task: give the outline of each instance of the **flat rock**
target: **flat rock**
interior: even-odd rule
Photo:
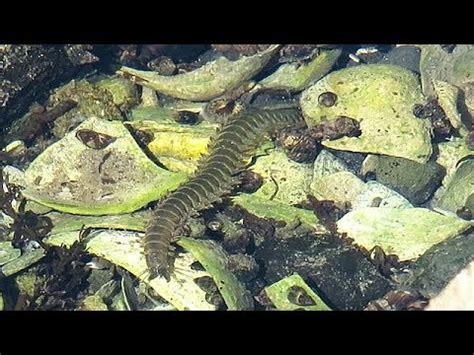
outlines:
[[[186,174],[170,172],[157,166],[146,156],[121,122],[117,121],[108,121],[92,117],[86,121],[59,141],[50,146],[32,162],[25,172],[25,188],[22,192],[25,197],[62,212],[90,215],[113,214],[132,212],[163,196],[169,191],[174,189],[187,179]]]
[[[437,295],[448,283],[455,276],[470,263],[474,260],[474,234],[461,234],[446,240],[432,247],[417,260],[413,268],[412,274],[404,284],[419,292],[425,297],[430,298]]]
[[[467,207],[472,211],[474,211],[474,199],[469,197],[474,194],[474,160],[469,159],[459,165],[451,180],[437,202],[437,207],[454,212],[463,207]]]
[[[401,195],[395,191],[390,189],[384,185],[376,181],[369,181],[365,183],[364,188],[360,194],[352,202],[352,208],[355,209],[367,207],[394,208],[410,208],[414,206],[405,198]],[[374,204],[378,204],[378,206],[374,206]]]
[[[263,184],[253,195],[266,199],[271,199],[277,202],[285,203],[291,205],[296,204],[302,201],[306,200],[313,172],[313,168],[311,164],[298,163],[288,158],[286,154],[280,149],[274,149],[269,155],[258,157],[256,163],[249,168],[254,172],[262,176],[264,180]]]
[[[440,186],[446,170],[440,165],[432,161],[423,164],[406,159],[381,156],[371,155],[364,161],[363,168],[363,174],[370,172],[375,173],[377,181],[396,191],[405,197],[414,204],[420,204],[428,200],[433,193]]]
[[[461,233],[471,227],[471,223],[456,217],[446,216],[424,208],[385,208],[369,207],[351,211],[340,219],[337,223],[339,233],[346,233],[357,244],[369,250],[378,245],[388,254],[395,254],[402,260],[409,260],[417,258],[434,245]]]
[[[331,200],[337,202],[352,202],[363,191],[365,186],[364,182],[355,175],[350,172],[342,171],[313,180],[310,186],[312,194],[319,200]]]
[[[380,274],[376,266],[372,264],[364,254],[352,246],[345,244],[338,238],[330,235],[316,236],[312,234],[299,234],[294,237],[277,237],[267,238],[263,244],[256,252],[256,259],[261,260],[266,269],[265,280],[270,283],[277,282],[286,277],[297,273],[307,282],[310,287],[316,289],[318,295],[331,309],[344,310],[362,310],[369,301],[382,297],[393,288],[389,281]]]
[[[412,72],[398,66],[381,64],[372,65],[361,65],[332,72],[303,92],[300,101],[302,111],[308,124],[314,126],[325,120],[333,120],[339,116],[347,116],[359,121],[362,134],[358,137],[345,137],[331,141],[323,141],[323,145],[330,148],[356,152],[375,153],[404,158],[423,163],[429,159],[432,153],[430,129],[430,121],[422,120],[413,115],[413,106],[418,103],[423,103],[423,97],[417,76]],[[337,99],[334,105],[329,107],[325,106],[318,101],[319,96],[325,92],[331,92],[337,95]]]

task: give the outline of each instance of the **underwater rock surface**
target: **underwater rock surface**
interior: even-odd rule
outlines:
[[[323,51],[307,64],[299,65],[296,63],[285,64],[281,66],[272,74],[259,82],[259,86],[266,89],[285,90],[293,92],[298,92],[320,79],[328,73],[339,57],[341,53],[340,49]]]
[[[470,233],[468,234],[460,234],[452,238],[450,238],[432,247],[418,259],[413,267],[412,275],[404,284],[410,288],[416,290],[426,297],[430,298],[435,296],[446,286],[449,281],[471,262],[474,261],[474,234]]]
[[[45,99],[49,90],[62,81],[72,77],[84,64],[95,62],[99,59],[87,50],[92,47],[84,45],[12,45],[4,44],[0,46],[0,63],[2,63],[2,74],[0,80],[0,123],[5,123],[25,113],[33,102]]]
[[[357,244],[369,250],[377,245],[381,247],[386,254],[396,254],[401,261],[414,259],[420,256],[432,246],[458,234],[471,227],[471,223],[456,217],[446,216],[424,208],[383,208],[369,207],[355,210],[348,213],[337,222],[339,233],[346,233]]]
[[[470,159],[460,164],[446,188],[441,195],[439,200],[436,205],[438,207],[450,211],[455,212],[459,209],[466,207],[471,211],[474,211],[474,160]]]
[[[261,261],[266,267],[265,281],[273,283],[293,274],[297,273],[307,281],[308,285],[318,290],[318,295],[331,309],[350,310],[361,309],[371,300],[381,297],[392,289],[390,282],[380,274],[375,265],[372,264],[364,254],[343,242],[338,238],[331,236],[316,236],[310,233],[293,236],[284,234],[280,237],[267,238],[260,249],[256,251],[256,259]]]
[[[174,173],[160,168],[148,159],[121,122],[102,120],[94,117],[89,119],[59,141],[49,147],[31,163],[25,174],[26,187],[23,191],[24,196],[39,203],[64,212],[89,215],[114,214],[132,212],[159,198],[185,181],[187,177],[181,173]]]
[[[199,68],[187,73],[170,76],[164,76],[152,71],[143,71],[126,67],[122,67],[119,71],[119,73],[133,78],[137,84],[149,87],[163,94],[181,99],[193,101],[203,101],[210,100],[222,95],[231,90],[235,89],[258,73],[268,62],[280,46],[272,46],[263,51],[252,56],[244,57],[235,61],[231,61],[224,57],[220,57],[214,61],[210,62]]]
[[[304,281],[298,274],[295,274],[279,281],[265,288],[265,293],[272,302],[275,307],[279,310],[319,310],[317,311],[331,310]]]
[[[302,111],[308,124],[312,126],[326,120],[333,120],[340,116],[351,117],[359,122],[362,133],[359,137],[345,137],[331,141],[322,141],[323,145],[330,148],[356,152],[375,153],[404,158],[423,163],[427,161],[432,153],[430,130],[430,123],[426,120],[421,120],[414,116],[412,111],[415,104],[423,102],[423,97],[419,83],[415,74],[398,66],[376,64],[357,66],[332,72],[303,92],[300,101]],[[320,99],[321,94],[329,92],[335,94],[337,98],[333,104],[329,105]]]
[[[420,204],[428,200],[433,193],[440,185],[445,173],[445,169],[440,165],[432,161],[421,164],[410,160],[399,158],[373,155],[369,155],[363,164],[363,176],[370,172],[374,173],[378,182],[396,191],[405,197],[411,202],[415,204]]]
[[[259,157],[254,165],[250,166],[250,170],[262,176],[264,180],[263,184],[253,195],[263,197],[272,197],[271,199],[277,202],[285,203],[291,205],[298,203],[304,200],[309,192],[309,186],[313,172],[312,165],[308,164],[298,163],[290,159],[281,149],[277,148],[268,155]]]
[[[161,114],[162,110],[145,110],[154,112],[155,120],[136,120],[127,124],[139,134],[150,136],[147,142],[144,142],[151,153],[168,169],[172,171],[178,171],[190,174],[196,170],[200,158],[208,153],[208,147],[211,137],[215,135],[218,125],[214,123],[202,122],[196,125],[186,125],[177,123],[175,120],[170,120],[166,112]]]

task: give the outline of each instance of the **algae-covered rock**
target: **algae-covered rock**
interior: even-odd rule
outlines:
[[[353,173],[349,172],[347,166],[339,159],[330,153],[327,153],[330,158],[327,162],[332,162],[331,165],[316,163],[314,164],[320,168],[315,167],[313,179],[310,186],[312,194],[317,198],[321,200],[332,200],[338,202],[350,202],[352,209],[367,207],[388,207],[401,208],[412,207],[409,201],[395,191],[376,181],[369,181],[365,183]],[[325,157],[321,162],[327,161]]]
[[[342,160],[338,158],[327,150],[323,149],[318,155],[315,160],[313,166],[313,180],[328,175],[338,172],[345,171],[349,171],[348,166]]]
[[[99,80],[96,84],[97,86],[105,89],[112,94],[113,103],[124,112],[128,110],[139,103],[138,91],[136,85],[130,81],[124,78],[120,77],[109,77]]]
[[[327,230],[320,224],[318,219],[315,214],[311,211],[289,206],[288,204],[266,199],[260,196],[256,196],[255,194],[246,194],[242,193],[232,198],[233,203],[238,205],[260,218],[271,218],[280,221],[284,221],[291,225],[298,221],[314,229],[318,232],[324,233]]]
[[[196,240],[189,238],[181,238],[177,243],[190,252],[203,266],[212,276],[229,310],[249,310],[253,309],[253,301],[251,296],[244,286],[228,269],[228,257],[224,250],[217,244],[213,241]]]
[[[170,108],[160,107],[139,107],[132,109],[130,115],[128,119],[130,121],[154,121],[162,123],[168,122],[169,123],[176,121],[179,117],[179,111]]]
[[[443,166],[446,170],[446,174],[442,182],[445,187],[448,184],[454,173],[456,169],[458,162],[465,157],[473,154],[473,152],[467,147],[465,139],[459,138],[454,138],[451,140],[446,142],[442,142],[437,145],[438,154],[436,161],[439,165]]]
[[[109,229],[120,229],[134,231],[145,231],[146,225],[152,214],[151,210],[145,210],[127,214],[100,216],[91,216],[77,215],[54,212],[52,212],[46,215],[51,221],[53,227],[50,234],[53,235],[57,235],[62,233],[77,232],[84,228],[94,228],[98,229],[102,228]]]
[[[363,174],[370,172],[375,173],[377,181],[398,192],[409,200],[415,204],[420,204],[426,201],[440,185],[445,173],[445,169],[440,165],[433,161],[422,164],[406,159],[381,156],[371,155],[364,161],[363,168]]]
[[[304,281],[298,274],[295,274],[279,281],[265,288],[265,293],[272,302],[275,307],[279,310],[303,310],[326,311],[331,310],[321,299]]]
[[[61,138],[70,130],[91,116],[113,120],[122,120],[122,114],[120,110],[116,105],[112,94],[107,90],[85,80],[76,81],[74,80],[69,83],[57,89],[50,97],[48,103],[48,107],[53,107],[59,103],[68,100],[72,100],[77,102],[77,106],[56,119],[52,131],[56,137]]]
[[[290,205],[306,200],[312,176],[312,165],[308,164],[298,163],[288,158],[286,154],[280,149],[275,149],[268,155],[259,157],[254,165],[249,169],[263,177],[264,184],[253,194],[264,199],[272,198],[272,200]]]
[[[358,209],[348,213],[337,222],[338,232],[345,233],[357,244],[369,250],[378,245],[388,254],[396,254],[402,260],[410,260],[418,257],[432,246],[450,237],[457,235],[470,228],[472,224],[459,218],[442,215],[425,208],[382,208],[371,207]]]
[[[96,230],[87,237],[87,251],[124,268],[152,287],[162,297],[178,309],[201,310],[215,310],[214,306],[205,301],[205,292],[193,281],[199,277],[208,276],[212,277],[216,283],[229,309],[249,309],[253,307],[251,299],[243,286],[227,268],[227,257],[224,251],[213,242],[183,238],[178,243],[189,252],[180,255],[175,259],[174,271],[169,282],[160,277],[150,280],[147,276],[147,268],[144,259],[141,240],[144,234],[135,232],[121,231],[113,231]],[[75,223],[71,224],[63,223],[62,227],[51,232],[51,236],[44,240],[47,244],[58,246],[71,246],[79,237],[77,226],[80,220],[76,219]],[[132,220],[130,226],[126,226],[129,219],[122,219],[121,229],[129,229],[140,228],[143,232],[146,225],[140,227]],[[197,260],[202,264],[207,272],[193,270],[190,265]],[[84,217],[84,224],[91,223],[90,217]]]
[[[172,171],[180,171],[189,174],[195,171],[197,167],[199,158],[208,153],[208,147],[211,137],[215,135],[218,125],[213,123],[205,122],[191,126],[177,123],[176,121],[146,121],[134,121],[128,125],[134,129],[145,133],[153,137],[147,144],[149,151],[167,168]]]
[[[427,96],[434,96],[435,92],[433,80],[447,81],[448,77],[448,66],[450,55],[439,45],[422,45],[421,47],[420,64],[421,81],[423,93]]]
[[[428,96],[434,96],[436,93],[436,81],[443,81],[455,86],[463,90],[464,94],[465,103],[471,114],[474,112],[474,99],[473,90],[474,80],[472,74],[474,71],[474,45],[457,45],[451,53],[446,52],[440,45],[421,45],[421,52],[420,67],[422,84],[424,94]]]
[[[79,306],[79,310],[86,311],[107,311],[108,309],[107,305],[106,305],[101,297],[97,295],[91,295],[82,300],[81,304]]]
[[[453,51],[450,55],[450,60],[446,64],[450,70],[449,75],[450,80],[454,85],[462,87],[463,85],[474,81],[472,74],[474,71],[474,45],[457,45]]]
[[[38,275],[38,270],[34,270],[37,268],[33,268],[25,272],[20,273],[14,277],[16,286],[21,293],[26,295],[30,298],[34,298],[36,286],[45,282],[45,278]]]
[[[311,190],[311,194],[320,200],[330,200],[338,202],[352,202],[364,189],[365,183],[355,175],[347,171],[341,171],[313,180],[310,186]]]
[[[285,64],[279,67],[274,73],[262,80],[259,84],[262,88],[269,89],[284,90],[288,90],[292,92],[299,92],[318,80],[328,73],[341,54],[341,49],[335,49],[333,50],[323,51],[311,61],[305,64],[300,65],[296,63]]]
[[[198,277],[209,276],[207,272],[192,270],[190,266],[196,260],[188,253],[181,256],[175,260],[175,271],[168,282],[163,278],[158,277],[151,280],[148,279],[146,263],[143,254],[142,235],[135,232],[117,231],[104,231],[99,230],[94,232],[93,236],[88,236],[87,247],[87,251],[105,259],[127,270],[137,277],[151,286],[160,296],[180,310],[213,310],[216,308],[205,301],[205,292],[199,288],[193,280]],[[59,245],[69,246],[78,239],[78,233],[75,233],[73,238],[65,232],[49,237],[47,241],[49,245],[61,246]]]
[[[17,273],[27,268],[35,263],[44,257],[46,253],[43,248],[39,248],[26,252],[19,257],[12,260],[4,265],[0,269],[0,274],[8,277]]]
[[[474,160],[469,159],[459,165],[451,180],[437,202],[437,207],[454,212],[463,207],[467,207],[472,211],[474,211],[474,199],[469,197],[474,194]]]
[[[9,241],[0,241],[0,266],[5,264],[17,258],[21,255],[21,250],[13,247],[12,243]]]
[[[351,203],[352,210],[353,209],[368,207],[393,208],[411,208],[413,206],[406,198],[382,184],[376,181],[370,181],[366,182],[362,191]]]
[[[120,121],[107,121],[92,117],[62,139],[49,147],[31,163],[25,173],[26,188],[22,192],[27,198],[63,212],[91,215],[126,213],[136,210],[161,197],[184,182],[186,178],[185,174],[170,172],[157,166],[149,160]]]
[[[345,137],[331,141],[323,141],[323,145],[334,149],[370,153],[375,153],[404,158],[423,163],[428,160],[432,153],[430,130],[430,121],[416,118],[413,113],[413,105],[423,102],[423,97],[419,83],[415,74],[398,66],[376,64],[357,66],[336,71],[329,74],[312,86],[304,91],[300,100],[302,110],[308,124],[314,126],[326,120],[333,120],[339,116],[348,116],[360,122],[361,135],[357,137]],[[337,97],[335,104],[330,106],[318,99],[321,94],[327,92],[333,92]]]
[[[452,126],[463,136],[467,133],[467,129],[463,122],[462,123],[461,115],[458,110],[457,105],[458,98],[459,94],[459,88],[444,81],[434,80],[433,83],[436,94],[438,99],[438,103],[441,107],[445,113],[449,120]]]
[[[122,67],[119,71],[119,73],[132,78],[138,84],[149,87],[163,94],[182,99],[193,101],[207,101],[222,95],[229,91],[237,88],[243,83],[255,76],[268,62],[277,51],[280,46],[271,46],[271,47],[252,56],[244,57],[235,61],[231,61],[224,57],[220,57],[214,61],[210,62],[199,68],[187,73],[170,76],[164,76],[152,71],[142,71],[127,67]]]
[[[2,167],[2,173],[6,182],[7,180],[9,184],[18,186],[23,187],[25,183],[24,172],[21,170],[13,166],[9,165]]]
[[[156,91],[148,87],[143,87],[142,90],[140,107],[145,108],[155,108],[160,107],[160,103],[157,96]]]

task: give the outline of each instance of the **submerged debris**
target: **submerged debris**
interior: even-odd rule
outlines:
[[[216,50],[222,52],[228,52],[240,54],[245,55],[253,55],[267,49],[272,45],[269,44],[214,44],[210,46]]]
[[[430,99],[425,105],[419,104],[415,104],[413,111],[414,115],[419,118],[424,119],[429,119],[431,123],[433,129],[434,139],[438,141],[449,137],[454,133],[454,128],[451,123],[449,119],[445,113],[443,109],[438,103],[436,99]]]
[[[12,223],[8,226],[6,234],[12,233],[12,244],[16,247],[25,250],[27,246],[30,242],[34,242],[44,247],[42,240],[49,232],[52,226],[50,219],[45,216],[40,216],[29,210],[25,210],[26,200],[20,191],[19,187],[11,185],[4,180],[3,169],[0,172],[0,211],[11,219]],[[14,202],[18,204],[14,208]]]
[[[277,140],[287,154],[289,158],[297,162],[309,163],[313,162],[315,158],[321,149],[320,143],[324,140],[334,140],[345,136],[350,137],[356,137],[360,135],[359,123],[355,120],[348,117],[341,116],[332,121],[325,121],[308,130],[307,128],[292,127],[282,130],[277,133]]]
[[[75,310],[79,305],[79,300],[85,296],[88,286],[87,278],[90,272],[85,266],[89,257],[85,250],[85,246],[79,242],[75,242],[69,250],[62,247],[51,247],[49,251],[48,261],[39,267],[39,275],[45,276],[45,282],[38,285],[31,303],[31,309],[44,310],[60,309],[69,310]]]
[[[13,140],[23,140],[27,144],[31,144],[37,136],[42,135],[56,119],[77,106],[77,102],[67,98],[66,100],[58,102],[56,105],[48,109],[38,104],[33,105],[29,113],[21,120],[7,133],[8,139]]]
[[[313,210],[319,221],[333,234],[337,234],[337,227],[336,222],[344,216],[350,209],[350,203],[346,202],[337,202],[330,200],[319,200],[313,196],[308,196],[308,200],[305,206]]]
[[[412,310],[421,310],[425,307],[427,303],[426,299],[417,294],[414,294],[407,291],[399,290],[395,290],[387,293],[382,299],[371,301],[364,310],[371,311],[389,311]]]

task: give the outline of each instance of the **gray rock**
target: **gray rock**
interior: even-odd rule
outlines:
[[[412,275],[404,283],[406,286],[419,292],[425,297],[430,298],[438,294],[448,283],[455,276],[471,262],[474,260],[474,233],[469,234],[462,234],[435,245],[419,258],[415,264]]]
[[[385,55],[379,63],[382,64],[389,64],[396,65],[400,66],[417,73],[420,73],[420,55],[421,51],[420,48],[412,46],[400,46],[394,48],[389,52]]]
[[[319,295],[330,308],[342,310],[361,310],[371,300],[383,297],[387,292],[393,289],[391,283],[378,272],[377,267],[372,264],[363,253],[349,245],[345,245],[339,238],[328,235],[315,238],[314,234],[301,232],[295,233],[287,232],[280,236],[278,232],[273,238],[266,239],[261,248],[256,251],[256,259],[262,261],[265,268],[265,280],[269,283],[273,283],[293,274],[297,273],[307,281],[309,286],[317,289]]]
[[[363,166],[363,171],[364,175],[370,172],[375,173],[377,181],[401,194],[414,204],[421,204],[428,200],[433,193],[440,185],[445,173],[445,169],[440,165],[432,161],[422,164],[406,159],[393,157],[372,155],[367,158]]]
[[[474,160],[469,159],[464,162],[458,167],[451,180],[444,191],[444,192],[440,197],[437,207],[454,212],[463,207],[467,207],[472,211],[474,211],[474,199],[469,197],[474,194],[474,183],[473,179],[474,175]]]

